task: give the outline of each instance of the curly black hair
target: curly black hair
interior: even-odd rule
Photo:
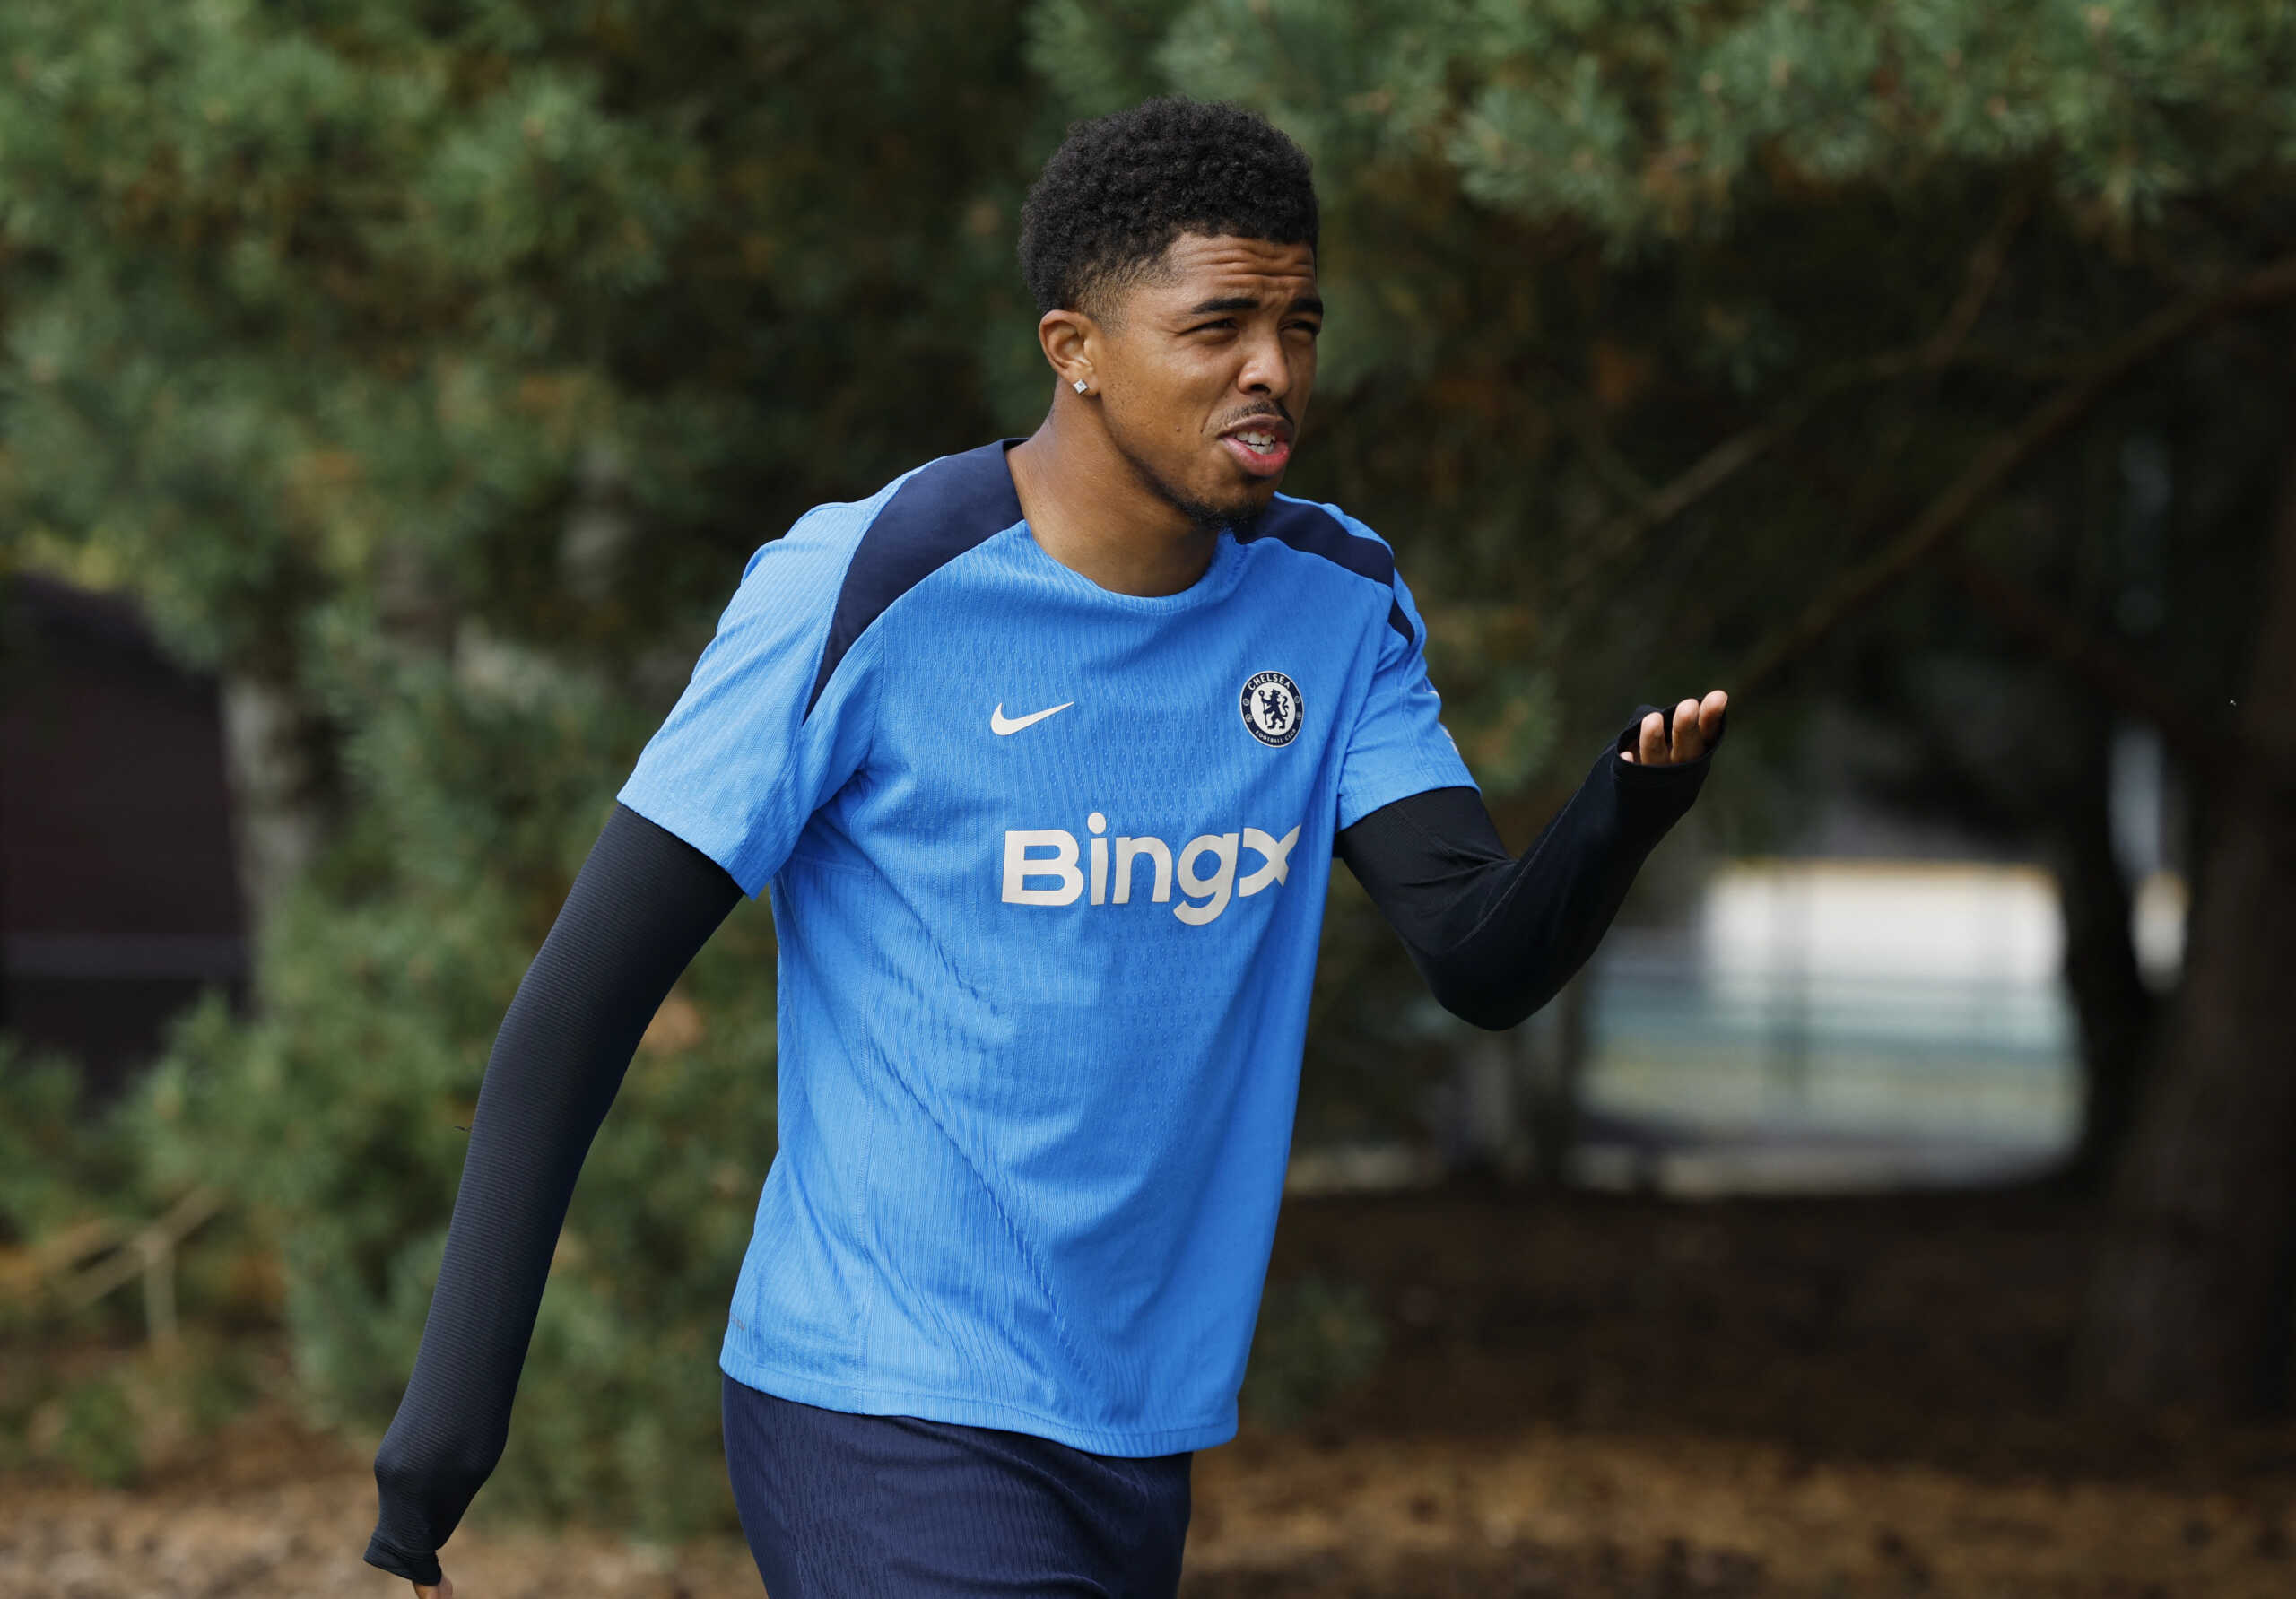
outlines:
[[[1109,291],[1139,281],[1183,231],[1317,246],[1318,216],[1308,158],[1293,141],[1257,112],[1239,105],[1162,96],[1108,116],[1074,124],[1031,189],[1022,211],[1018,257],[1039,314],[1057,309],[1090,309]]]

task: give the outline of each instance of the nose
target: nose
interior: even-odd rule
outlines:
[[[1237,379],[1239,388],[1249,395],[1281,399],[1292,387],[1292,375],[1280,335],[1272,331],[1254,336],[1246,346],[1244,362]]]

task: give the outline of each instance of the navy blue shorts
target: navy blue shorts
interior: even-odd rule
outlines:
[[[771,1396],[727,1377],[723,1386],[724,1435],[728,1470],[744,1532],[771,1599],[968,1599],[1025,1595],[1056,1599],[1168,1599],[1176,1593],[1190,1508],[1190,1453],[1137,1459],[1100,1456],[1027,1434],[908,1418],[853,1415]]]

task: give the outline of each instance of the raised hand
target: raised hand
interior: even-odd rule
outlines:
[[[1656,710],[1645,717],[1639,730],[1639,749],[1621,752],[1622,760],[1654,767],[1698,760],[1718,735],[1728,701],[1726,692],[1718,689],[1707,693],[1702,700],[1683,699],[1674,709],[1672,723],[1672,738],[1669,742],[1666,717]]]

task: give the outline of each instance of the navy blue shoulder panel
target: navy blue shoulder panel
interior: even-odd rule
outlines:
[[[1250,534],[1252,540],[1269,536],[1301,552],[1318,555],[1387,588],[1390,594],[1389,624],[1409,642],[1413,637],[1411,623],[1394,593],[1395,565],[1391,551],[1382,543],[1351,533],[1344,525],[1318,505],[1278,499],[1272,501]]]
[[[857,543],[841,585],[806,714],[810,714],[845,655],[867,629],[896,600],[944,565],[1023,518],[1004,457],[1013,439],[939,459],[915,473],[884,504]]]

